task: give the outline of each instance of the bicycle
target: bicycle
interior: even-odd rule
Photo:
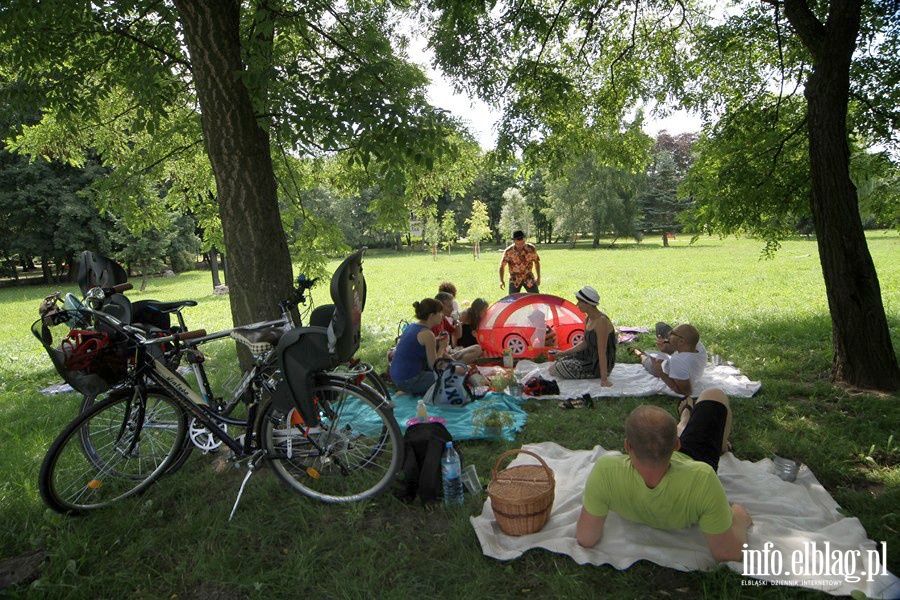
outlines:
[[[149,335],[157,337],[171,333],[189,331],[181,310],[198,305],[194,300],[163,302],[155,300],[143,300],[133,303],[122,293],[132,288],[127,283],[127,272],[113,260],[86,250],[80,255],[78,282],[84,296],[93,287],[104,285],[107,291],[102,301],[95,301],[95,308],[143,330]],[[184,345],[160,344],[159,354],[174,371],[185,361],[194,376],[199,393],[207,403],[215,403],[218,411],[227,415],[239,404],[243,381],[237,383],[237,392],[227,401],[214,395],[205,366],[206,356],[197,348],[201,344],[228,336],[236,330],[228,329]],[[57,344],[43,340],[46,349],[58,371],[74,390],[83,396],[79,411],[84,412],[114,389],[103,379],[91,374],[62,368]],[[308,279],[302,274],[296,278],[296,287],[290,298],[279,303],[281,319],[241,326],[240,330],[245,331],[271,327],[289,329],[303,325],[303,314],[296,323],[291,312],[301,304],[306,306],[307,295],[319,280]],[[41,313],[62,309],[74,311],[84,305],[73,294],[57,292],[45,298],[41,306]],[[368,370],[365,381],[390,402],[391,398],[386,384],[374,371]],[[332,313],[327,305],[312,312],[311,325],[327,326]],[[205,452],[215,450],[218,446],[199,443],[194,439],[196,445]],[[69,327],[77,326],[77,319],[70,319]],[[171,314],[177,318],[177,325],[171,325]],[[52,339],[64,338],[57,333]],[[304,314],[313,309],[310,305]],[[35,330],[36,337],[43,337]]]
[[[246,390],[239,395],[248,408],[244,420],[221,415],[148,349],[156,344],[181,344],[206,337],[204,330],[154,338],[89,305],[105,294],[102,288],[89,291],[87,304],[76,312],[113,340],[92,355],[96,361],[106,361],[119,385],[108,397],[77,416],[54,441],[42,465],[39,480],[41,496],[50,507],[62,513],[78,513],[96,509],[144,491],[172,466],[184,450],[189,417],[231,450],[231,461],[246,464],[248,470],[232,511],[236,509],[247,481],[261,462],[270,461],[277,476],[301,494],[327,502],[350,502],[372,497],[387,489],[402,464],[403,444],[391,403],[363,381],[363,372],[337,373],[326,370],[351,358],[358,346],[360,317],[365,300],[365,283],[361,270],[362,249],[344,261],[332,280],[332,295],[337,301],[328,327],[297,327],[284,334],[276,349],[278,366],[274,372],[266,358],[271,350],[256,355],[256,361],[245,376]],[[224,430],[228,425],[243,428],[244,434],[234,438]],[[124,370],[111,356],[127,357]],[[59,319],[71,317],[65,311]]]
[[[129,322],[152,335],[160,336],[171,333],[189,331],[181,310],[198,305],[194,300],[167,302],[144,300],[133,303],[120,292],[130,289],[124,269],[111,259],[86,251],[81,254],[78,282],[83,294],[101,283],[117,286],[121,289],[105,288],[111,291],[99,305],[100,309],[124,322]],[[194,376],[199,391],[205,402],[218,402],[218,410],[227,414],[239,403],[238,393],[223,405],[223,398],[215,396],[205,366],[205,356],[197,347],[203,343],[230,336],[235,330],[228,329],[184,345],[170,345],[160,352],[173,371],[185,361]],[[281,319],[256,323],[238,328],[243,331],[263,329],[268,327],[290,329],[303,325],[303,314],[296,323],[291,312],[301,305],[306,305],[307,296],[319,279],[308,279],[300,273],[291,297],[279,303]],[[109,391],[103,383],[92,379],[86,387],[84,375],[62,372],[63,376],[71,386],[83,395],[80,411],[84,411]],[[70,310],[83,305],[73,294],[66,294],[63,299],[59,292],[45,298],[44,303],[52,300]],[[368,371],[366,381],[390,402],[390,395],[386,383],[373,371]],[[331,316],[329,305],[314,310],[310,325],[327,326]],[[175,315],[179,324],[172,326],[170,322],[170,315]],[[47,351],[53,356],[53,348],[48,346]]]

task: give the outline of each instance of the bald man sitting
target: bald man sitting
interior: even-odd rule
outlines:
[[[660,352],[654,355],[650,355],[635,349],[636,354],[641,357],[642,363],[646,370],[653,375],[663,380],[669,388],[682,396],[688,396],[696,393],[699,380],[702,376],[707,362],[707,350],[700,341],[699,331],[693,326],[689,324],[682,324],[677,326],[669,332],[664,344],[657,343],[657,347],[663,347],[671,352]]]
[[[689,402],[678,425],[670,414],[659,407],[642,405],[633,410],[625,422],[625,455],[606,455],[597,460],[588,478],[583,496],[583,507],[576,527],[576,539],[583,547],[592,547],[601,542],[605,520],[610,511],[627,520],[666,530],[687,528],[698,524],[716,561],[740,561],[752,519],[744,507],[738,504],[729,505],[725,491],[716,473],[719,459],[730,431],[730,409],[727,396],[719,388],[704,391],[692,406]]]

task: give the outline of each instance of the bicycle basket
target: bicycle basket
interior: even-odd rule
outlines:
[[[84,395],[95,395],[106,391],[126,377],[129,356],[128,339],[118,332],[101,329],[83,329],[87,324],[83,314],[76,311],[60,311],[50,316],[39,319],[32,325],[32,333],[39,339],[57,371],[74,389]]]

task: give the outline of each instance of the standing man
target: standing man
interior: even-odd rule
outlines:
[[[524,285],[526,293],[539,293],[540,277],[541,277],[540,260],[534,245],[525,241],[524,231],[518,230],[513,233],[514,243],[505,249],[499,268],[500,284],[501,289],[505,287],[504,274],[505,266],[509,264],[509,287],[507,292],[511,295],[519,292]],[[532,273],[532,266],[537,276]]]

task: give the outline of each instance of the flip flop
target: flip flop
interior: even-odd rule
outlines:
[[[676,417],[680,420],[683,413],[685,409],[692,413],[693,407],[693,399],[689,395],[681,398],[677,407],[677,411]]]
[[[586,393],[580,398],[567,398],[558,403],[559,408],[564,409],[578,409],[587,407],[593,409],[594,405],[593,399]]]

